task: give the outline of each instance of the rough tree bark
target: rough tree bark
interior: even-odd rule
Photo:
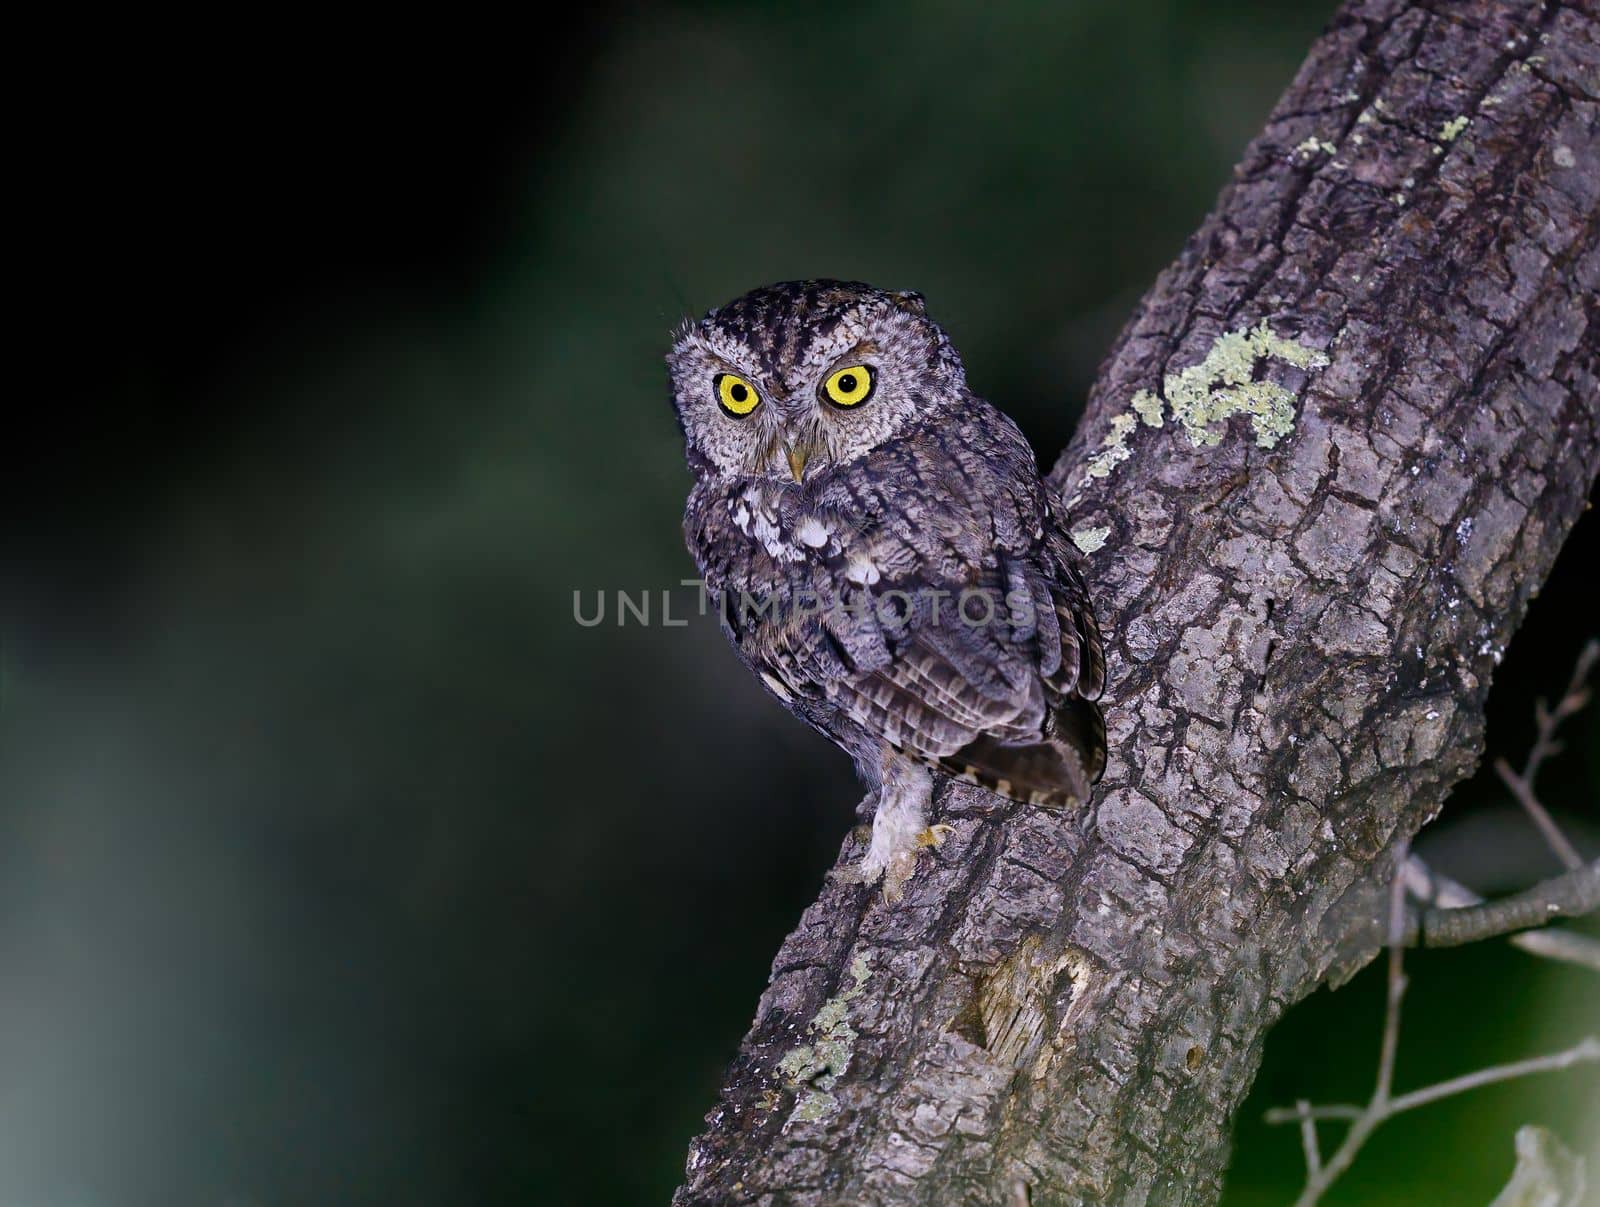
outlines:
[[[1355,0],[1338,12],[1200,230],[1148,294],[1109,355],[1077,435],[1051,474],[1108,634],[1111,762],[1086,823],[1008,804],[969,786],[945,786],[940,810],[957,832],[892,909],[863,889],[828,885],[787,940],[675,1204],[1212,1202],[1220,1191],[1232,1115],[1251,1085],[1267,1030],[1287,1007],[1376,953],[1391,846],[1426,823],[1479,756],[1490,674],[1590,492],[1600,461],[1600,106],[1600,13],[1586,4]]]

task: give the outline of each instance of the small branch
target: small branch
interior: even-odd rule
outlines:
[[[1404,866],[1409,854],[1409,840],[1402,838],[1395,851],[1395,866],[1390,887],[1386,1015],[1379,1060],[1379,1069],[1373,1100],[1374,1104],[1387,1104],[1390,1096],[1397,1055],[1402,1002],[1408,984],[1404,969],[1404,939],[1406,923]]]
[[[1397,846],[1395,872],[1390,889],[1386,1009],[1377,1076],[1371,1099],[1363,1106],[1344,1104],[1316,1107],[1301,1099],[1293,1108],[1272,1108],[1264,1116],[1269,1124],[1299,1123],[1308,1179],[1295,1207],[1313,1207],[1351,1164],[1374,1130],[1392,1116],[1480,1086],[1600,1060],[1600,1038],[1591,1036],[1562,1052],[1491,1067],[1398,1096],[1392,1094],[1404,995],[1408,985],[1403,962],[1405,945],[1416,938],[1419,929],[1406,910],[1406,890],[1424,876],[1429,897],[1438,898],[1437,883],[1421,861],[1410,858],[1407,842]],[[1600,865],[1599,861],[1512,898],[1490,904],[1428,909],[1422,916],[1420,932],[1426,942],[1436,943],[1432,926],[1439,925],[1452,934],[1444,919],[1458,919],[1469,930],[1476,918],[1500,920],[1527,913],[1529,901],[1538,901],[1541,911],[1550,912],[1572,902],[1590,911],[1600,905]],[[1346,1120],[1350,1125],[1340,1145],[1326,1163],[1321,1160],[1315,1128],[1317,1120]],[[1462,888],[1454,886],[1459,895],[1471,896]],[[1484,936],[1473,933],[1459,942]]]
[[[1600,1061],[1600,1038],[1588,1036],[1571,1048],[1543,1056],[1497,1066],[1492,1066],[1393,1098],[1382,1113],[1385,1118],[1482,1086],[1544,1072],[1560,1071],[1580,1064]],[[1302,1101],[1292,1108],[1284,1107],[1273,1108],[1265,1113],[1265,1122],[1275,1125],[1322,1120],[1360,1120],[1371,1112],[1372,1107],[1343,1104],[1309,1107]]]
[[[1369,1112],[1369,1106],[1352,1104],[1332,1104],[1309,1107],[1305,1115],[1312,1121],[1333,1121],[1358,1119]],[[1263,1117],[1267,1124],[1276,1126],[1301,1120],[1298,1103],[1296,1107],[1274,1107],[1267,1110]]]
[[[1312,1109],[1308,1100],[1300,1099],[1296,1105],[1296,1111],[1299,1116],[1302,1144],[1309,1177],[1319,1176],[1321,1169],[1321,1156]]]
[[[1560,1071],[1578,1064],[1600,1061],[1600,1039],[1589,1035],[1572,1048],[1553,1054],[1486,1068],[1397,1097],[1390,1103],[1389,1114],[1397,1114],[1457,1094],[1486,1085],[1542,1072]]]
[[[1395,1115],[1480,1086],[1600,1060],[1600,1040],[1591,1035],[1567,1051],[1487,1068],[1396,1097],[1392,1092],[1404,996],[1407,986],[1403,960],[1406,946],[1452,946],[1541,927],[1553,917],[1582,915],[1600,908],[1600,859],[1587,866],[1536,797],[1533,781],[1544,759],[1561,749],[1555,735],[1560,723],[1588,703],[1586,680],[1600,656],[1600,642],[1590,641],[1581,654],[1566,692],[1553,711],[1540,702],[1536,710],[1538,733],[1522,773],[1514,772],[1502,758],[1495,765],[1499,774],[1568,868],[1567,872],[1510,897],[1487,903],[1457,883],[1435,875],[1421,860],[1411,856],[1406,838],[1397,843],[1390,894],[1387,937],[1388,957],[1386,1009],[1376,1081],[1371,1098],[1364,1106],[1345,1104],[1314,1107],[1302,1098],[1291,1108],[1272,1108],[1264,1116],[1269,1125],[1298,1121],[1307,1169],[1306,1182],[1295,1207],[1313,1207],[1351,1164],[1374,1130]],[[1512,939],[1528,950],[1600,968],[1600,946],[1582,936],[1537,930]],[[1331,1158],[1322,1162],[1316,1131],[1317,1120],[1348,1120],[1349,1128]],[[1419,914],[1406,910],[1407,891],[1429,904]]]
[[[1398,1046],[1402,1004],[1407,984],[1403,962],[1407,916],[1405,904],[1405,867],[1409,852],[1409,839],[1402,837],[1396,848],[1391,882],[1388,939],[1389,950],[1386,1009],[1378,1072],[1372,1097],[1366,1109],[1356,1114],[1342,1142],[1325,1164],[1313,1165],[1308,1158],[1307,1181],[1295,1207],[1313,1207],[1332,1184],[1347,1170],[1370,1135],[1391,1112],[1391,1091]],[[1302,1126],[1302,1137],[1305,1128],[1314,1126],[1309,1119]]]
[[[1406,936],[1412,945],[1434,947],[1454,946],[1544,925],[1555,918],[1583,916],[1600,908],[1600,859],[1524,891],[1492,902],[1452,909],[1431,908],[1424,911]]]
[[[1521,932],[1508,936],[1508,943],[1534,955],[1573,964],[1600,972],[1600,941],[1569,930],[1547,927]],[[1481,904],[1484,899],[1453,879],[1433,869],[1414,853],[1407,861],[1405,872],[1408,894],[1426,905],[1447,909],[1454,909]]]
[[[1569,870],[1582,866],[1582,857],[1560,829],[1538,798],[1534,786],[1536,775],[1545,760],[1562,749],[1555,733],[1562,722],[1578,712],[1588,703],[1589,693],[1586,681],[1600,657],[1600,641],[1590,640],[1578,657],[1569,685],[1553,711],[1541,700],[1536,703],[1536,737],[1522,771],[1518,773],[1502,758],[1495,761],[1495,771],[1538,828],[1548,844]]]
[[[1504,758],[1496,758],[1494,765],[1495,771],[1540,831],[1547,843],[1567,868],[1581,866],[1581,857],[1535,794],[1526,773],[1520,775],[1511,768]]]
[[[1600,942],[1588,936],[1560,928],[1543,928],[1526,932],[1510,937],[1509,941],[1531,954],[1583,967],[1600,973]]]

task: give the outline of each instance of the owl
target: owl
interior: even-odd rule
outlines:
[[[693,481],[684,516],[686,542],[737,655],[780,702],[849,753],[865,786],[873,830],[864,858],[845,875],[899,900],[922,848],[940,845],[951,828],[927,824],[937,774],[967,778],[1013,800],[1061,809],[1085,805],[1105,762],[1105,727],[1097,702],[1105,679],[1101,640],[1085,588],[1028,444],[1012,421],[968,388],[961,358],[916,292],[886,292],[862,283],[816,280],[762,287],[681,326],[666,360]]]

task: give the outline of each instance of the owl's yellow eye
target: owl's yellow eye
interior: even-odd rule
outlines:
[[[736,374],[722,373],[714,376],[713,385],[718,403],[726,412],[736,417],[744,417],[753,412],[760,400],[759,394],[749,382]]]
[[[839,407],[847,408],[854,407],[866,401],[873,391],[875,382],[872,369],[865,365],[855,365],[839,369],[832,374],[823,382],[823,394],[827,401]]]

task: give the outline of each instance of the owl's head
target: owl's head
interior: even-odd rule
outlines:
[[[920,294],[883,291],[861,283],[816,280],[780,283],[753,291],[681,328],[667,359],[689,460],[697,475],[765,477],[795,483],[832,465],[849,463],[935,416],[965,392],[964,370],[944,330],[927,317]]]

